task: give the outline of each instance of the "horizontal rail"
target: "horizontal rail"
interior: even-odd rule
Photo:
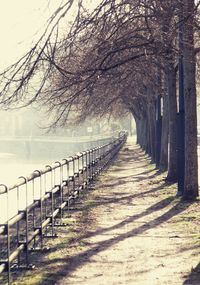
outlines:
[[[16,183],[10,186],[4,185],[0,185],[0,198],[4,199],[7,206],[6,220],[0,226],[0,273],[7,271],[7,278],[8,284],[11,284],[11,267],[15,262],[19,268],[21,265],[21,255],[24,255],[25,262],[27,267],[29,266],[30,248],[36,248],[40,243],[40,248],[43,249],[44,238],[47,236],[55,236],[56,219],[59,219],[61,225],[65,209],[69,210],[71,205],[79,196],[80,192],[87,188],[110,162],[117,153],[126,140],[127,134],[123,133],[122,135],[106,144],[95,148],[78,153],[74,156],[69,157],[61,161],[57,161],[51,165],[46,165],[43,169],[37,170],[25,177],[21,176]],[[16,213],[12,213],[11,218],[9,212],[11,208],[10,204],[13,197],[16,198]]]

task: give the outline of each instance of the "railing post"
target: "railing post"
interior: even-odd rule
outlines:
[[[60,223],[62,224],[63,215],[63,211],[61,205],[62,207],[63,199],[63,189],[62,185],[63,179],[63,173],[62,164],[58,161],[57,161],[54,163],[59,165],[60,173],[60,175],[59,180],[60,180],[58,185],[54,185],[60,187],[60,204],[59,202],[60,206]],[[53,170],[56,171],[56,170],[57,169]]]
[[[46,165],[45,168],[49,169],[51,177],[50,178],[50,190],[49,190],[51,202],[51,216],[50,214],[51,218],[51,231],[52,237],[56,237],[58,235],[56,235],[54,226],[55,224],[55,220],[53,215],[55,207],[54,202],[53,184],[53,170],[51,166],[50,165]],[[46,175],[48,173],[47,171]]]
[[[23,176],[20,176],[19,179],[23,179],[25,184],[25,209],[23,211],[25,214],[25,223],[26,227],[25,232],[25,241],[21,242],[25,245],[26,263],[26,268],[30,267],[29,266],[29,239],[28,241],[29,237],[29,230],[28,217],[29,213],[28,208],[28,191],[27,178]],[[22,244],[21,243],[19,240],[18,245]]]
[[[20,232],[19,234],[20,228],[20,221],[17,221],[17,245],[19,245],[20,241]],[[19,193],[19,187],[18,185],[16,192],[17,190],[17,212],[18,214],[20,210],[19,203],[19,198],[20,200]],[[19,268],[20,264],[20,253],[17,258],[17,265]]]
[[[89,176],[89,150],[87,150],[86,153],[86,183],[88,186]]]
[[[39,202],[40,209],[40,213],[39,226],[38,228],[40,232],[40,237],[41,249],[43,249],[43,230],[42,226],[43,218],[43,206],[42,195],[43,197],[42,188],[41,172],[40,170],[35,170],[34,173],[38,173],[39,183],[39,190],[40,196],[38,200]]]
[[[7,230],[6,228],[7,236],[7,263],[8,279],[8,284],[10,284],[11,280],[11,275],[10,268],[11,270],[10,257],[10,234],[9,217],[9,189],[6,185],[5,187],[6,192],[6,196],[7,212]]]

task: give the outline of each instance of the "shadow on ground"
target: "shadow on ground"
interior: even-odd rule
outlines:
[[[170,196],[159,201],[144,210],[133,215],[110,227],[102,228],[91,231],[89,227],[82,231],[77,228],[76,236],[68,239],[66,244],[62,245],[64,249],[68,248],[69,252],[64,252],[60,251],[56,257],[49,260],[47,255],[38,254],[33,256],[33,260],[40,260],[39,266],[43,269],[42,281],[36,282],[33,284],[51,285],[56,284],[65,277],[67,285],[67,277],[71,275],[78,268],[92,261],[92,257],[96,255],[98,252],[102,252],[116,244],[129,238],[130,237],[140,235],[151,229],[161,225],[175,216],[183,212],[191,203],[182,202],[174,196]],[[116,194],[113,196],[109,196],[109,188],[112,188],[118,185],[127,183],[126,179],[130,181],[129,179],[140,181],[147,179],[153,180],[160,173],[151,168],[140,172],[137,177],[131,176],[133,175],[118,178],[116,182],[107,182],[101,187],[108,188],[108,197],[98,197],[88,205],[83,204],[77,211],[82,212],[82,221],[83,225],[87,223],[89,215],[91,209],[101,205],[110,204],[120,204],[124,201],[134,204],[134,199],[142,198],[146,195],[152,194],[167,188],[168,184],[164,183],[154,186],[151,185],[149,190],[144,189],[140,189],[140,192],[129,195],[125,193],[118,197]],[[124,233],[113,236],[109,239],[94,243],[90,243],[79,252],[71,255],[69,248],[75,245],[86,244],[86,239],[107,233],[116,229],[120,229],[126,225],[129,225],[140,218],[144,218],[154,212],[161,210],[162,208],[166,211],[159,216],[143,224]],[[137,148],[135,152],[127,150],[123,150],[120,156],[113,167],[115,167],[114,171],[122,170],[126,171],[125,164],[131,161],[146,161],[146,165],[148,167],[147,156]],[[191,284],[195,285],[200,283],[190,283],[199,273],[200,265],[198,265],[187,278],[183,285],[187,285]],[[68,234],[70,229],[66,227],[61,229],[60,232]],[[59,245],[55,245],[51,250],[51,254],[57,251]],[[170,209],[165,208],[172,205]],[[17,283],[20,284],[30,284],[28,283]]]
[[[189,205],[189,203],[184,203],[178,200],[171,209],[166,212],[162,215],[134,229],[106,240],[93,244],[88,244],[92,247],[72,256],[66,256],[68,257],[60,256],[59,258],[55,258],[51,260],[43,260],[42,265],[45,272],[45,267],[51,265],[53,272],[46,273],[44,277],[43,285],[52,285],[61,280],[65,277],[67,282],[67,277],[71,275],[77,268],[81,267],[85,264],[91,262],[91,258],[99,252],[104,251],[110,247],[130,237],[140,235],[149,230],[160,225],[169,220],[176,215],[177,215],[184,211]],[[75,240],[77,244],[84,243],[85,239],[99,235],[110,231],[115,229],[119,229],[124,226],[133,222],[140,218],[150,214],[151,213],[163,209],[169,205],[173,202],[174,204],[174,199],[170,198],[171,199],[165,199],[149,207],[144,211],[130,217],[111,227],[97,230],[92,232],[88,232],[82,235],[77,233],[78,235]],[[196,277],[194,272],[188,278],[188,282]],[[56,264],[62,263],[61,267],[54,267],[55,263]],[[67,246],[70,247],[70,243],[75,241],[72,239]],[[57,250],[56,247],[50,251],[53,252]],[[188,285],[191,283],[184,283],[184,285]]]
[[[184,282],[183,285],[199,285],[200,283],[200,261],[199,264],[194,268],[192,268],[191,272],[187,278]],[[189,260],[188,261],[189,263]]]

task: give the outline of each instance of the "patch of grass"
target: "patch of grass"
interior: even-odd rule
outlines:
[[[26,273],[25,275],[26,277],[23,281],[23,279],[20,281],[14,282],[11,284],[16,285],[30,285],[43,284],[44,277],[42,273],[40,274],[36,274],[38,275],[31,273],[33,274],[28,273],[30,274]]]
[[[71,217],[66,217],[62,218],[62,222],[66,224],[68,226],[72,226],[77,223],[77,220],[73,217],[69,216]]]
[[[166,197],[166,201],[171,202],[175,200],[175,196],[169,195],[171,196]]]
[[[11,285],[44,285],[55,284],[56,280],[56,277],[52,277],[48,275],[49,276],[45,275],[44,276],[41,272],[41,274],[34,275],[30,275],[26,274],[26,278],[23,280],[11,283],[13,284]]]
[[[200,243],[200,233],[196,233],[192,235],[194,238],[196,243]]]
[[[51,285],[56,283],[56,270],[62,266],[66,263],[66,258],[72,255],[78,251],[84,250],[87,245],[85,241],[81,239],[88,227],[91,227],[91,223],[96,219],[91,213],[90,208],[94,205],[96,194],[93,190],[87,198],[83,199],[82,204],[78,205],[80,211],[72,213],[72,216],[67,216],[62,219],[62,222],[67,225],[64,227],[56,228],[56,230],[58,237],[54,239],[45,240],[45,246],[50,247],[50,251],[44,254],[41,252],[36,253],[38,254],[33,253],[31,261],[37,265],[37,260],[39,260],[39,264],[35,272],[33,271],[29,271],[19,272],[13,273],[13,277],[17,280],[12,285]]]

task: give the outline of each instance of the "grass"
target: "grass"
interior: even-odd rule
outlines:
[[[57,238],[45,240],[45,246],[50,247],[50,251],[45,253],[39,252],[31,254],[31,262],[36,265],[36,269],[37,275],[34,270],[28,271],[17,271],[12,273],[13,278],[17,281],[13,281],[12,285],[50,285],[55,284],[58,277],[56,272],[59,271],[60,267],[65,265],[68,257],[73,255],[84,250],[87,246],[87,244],[81,237],[85,232],[89,227],[90,229],[92,223],[95,222],[95,217],[91,215],[91,208],[94,207],[95,198],[97,194],[95,191],[90,191],[85,193],[81,199],[81,202],[79,201],[74,205],[77,210],[70,215],[68,213],[63,217],[62,222],[67,225],[56,229],[58,236]],[[5,282],[0,279],[0,284],[6,284],[6,280]]]

